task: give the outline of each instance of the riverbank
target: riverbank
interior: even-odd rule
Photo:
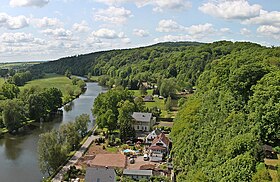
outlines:
[[[93,135],[96,129],[98,128],[97,125],[91,130],[90,130],[88,135],[82,140],[81,144],[82,144],[80,148],[74,152],[70,152],[73,153],[66,161],[63,165],[59,167],[57,171],[51,176],[49,177],[47,181],[57,182],[61,182],[63,180],[63,176],[70,168],[72,166],[78,162],[78,161],[84,154],[88,149],[94,140],[98,139],[101,136],[97,135],[98,136]]]

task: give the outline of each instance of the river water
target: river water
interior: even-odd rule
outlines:
[[[75,118],[81,114],[85,113],[90,115],[92,121],[93,118],[91,112],[92,105],[94,100],[101,92],[105,91],[105,88],[101,87],[97,83],[87,82],[87,88],[86,92],[76,99],[71,103],[71,110],[67,111],[62,107],[63,112],[63,116],[58,116],[50,122],[44,123],[35,123],[33,127],[17,135],[13,135],[7,134],[2,138],[0,138],[0,182],[37,182],[41,180],[44,175],[40,172],[37,157],[37,144],[40,134],[50,130],[54,128],[58,128],[62,123],[66,123],[75,120]],[[93,120],[90,124],[93,126]]]

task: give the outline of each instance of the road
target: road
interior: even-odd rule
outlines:
[[[78,151],[76,151],[76,152],[68,162],[57,174],[52,180],[52,182],[61,182],[63,179],[63,175],[67,172],[68,168],[69,170],[71,165],[72,166],[78,162],[79,158],[81,158],[82,157],[84,153],[90,145],[95,139],[99,138],[99,136],[90,135],[92,136],[88,137],[84,144],[82,145]]]

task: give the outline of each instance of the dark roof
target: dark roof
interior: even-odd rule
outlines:
[[[154,100],[153,101],[153,96],[149,95],[147,97],[146,95],[143,99],[144,102],[153,102]]]
[[[152,113],[147,113],[137,112],[133,112],[133,116],[132,114],[133,119],[135,119],[137,121],[146,122],[150,122],[152,117]]]
[[[123,175],[131,175],[146,176],[152,176],[152,170],[132,170],[126,169],[123,171]]]
[[[263,150],[265,151],[274,152],[273,148],[271,147],[273,146],[267,145],[263,145]]]
[[[105,168],[91,167],[92,168],[87,168],[86,171],[85,182],[115,182],[116,180],[116,174],[114,169],[109,168]]]

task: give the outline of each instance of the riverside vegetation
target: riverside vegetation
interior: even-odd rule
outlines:
[[[263,164],[264,156],[262,152],[262,144],[269,144],[276,148],[280,145],[280,117],[279,113],[280,95],[280,47],[264,47],[257,44],[245,42],[237,42],[221,41],[208,44],[186,42],[178,43],[163,43],[147,47],[132,49],[107,51],[64,58],[54,61],[35,65],[29,68],[30,72],[39,76],[42,69],[46,73],[55,73],[64,74],[68,69],[74,74],[81,75],[98,76],[99,83],[110,87],[121,86],[131,89],[138,89],[143,81],[157,86],[156,92],[164,96],[176,97],[176,92],[196,87],[196,93],[179,103],[181,108],[176,118],[171,133],[173,144],[172,154],[175,172],[179,181],[270,181],[271,177]],[[114,117],[110,123],[106,123],[102,119],[98,122],[109,126],[112,121],[121,115],[119,109],[106,114]],[[136,105],[129,101],[125,101],[128,108]],[[165,90],[167,84],[172,90]],[[98,115],[101,111],[93,111]],[[117,98],[117,93],[112,99]]]

